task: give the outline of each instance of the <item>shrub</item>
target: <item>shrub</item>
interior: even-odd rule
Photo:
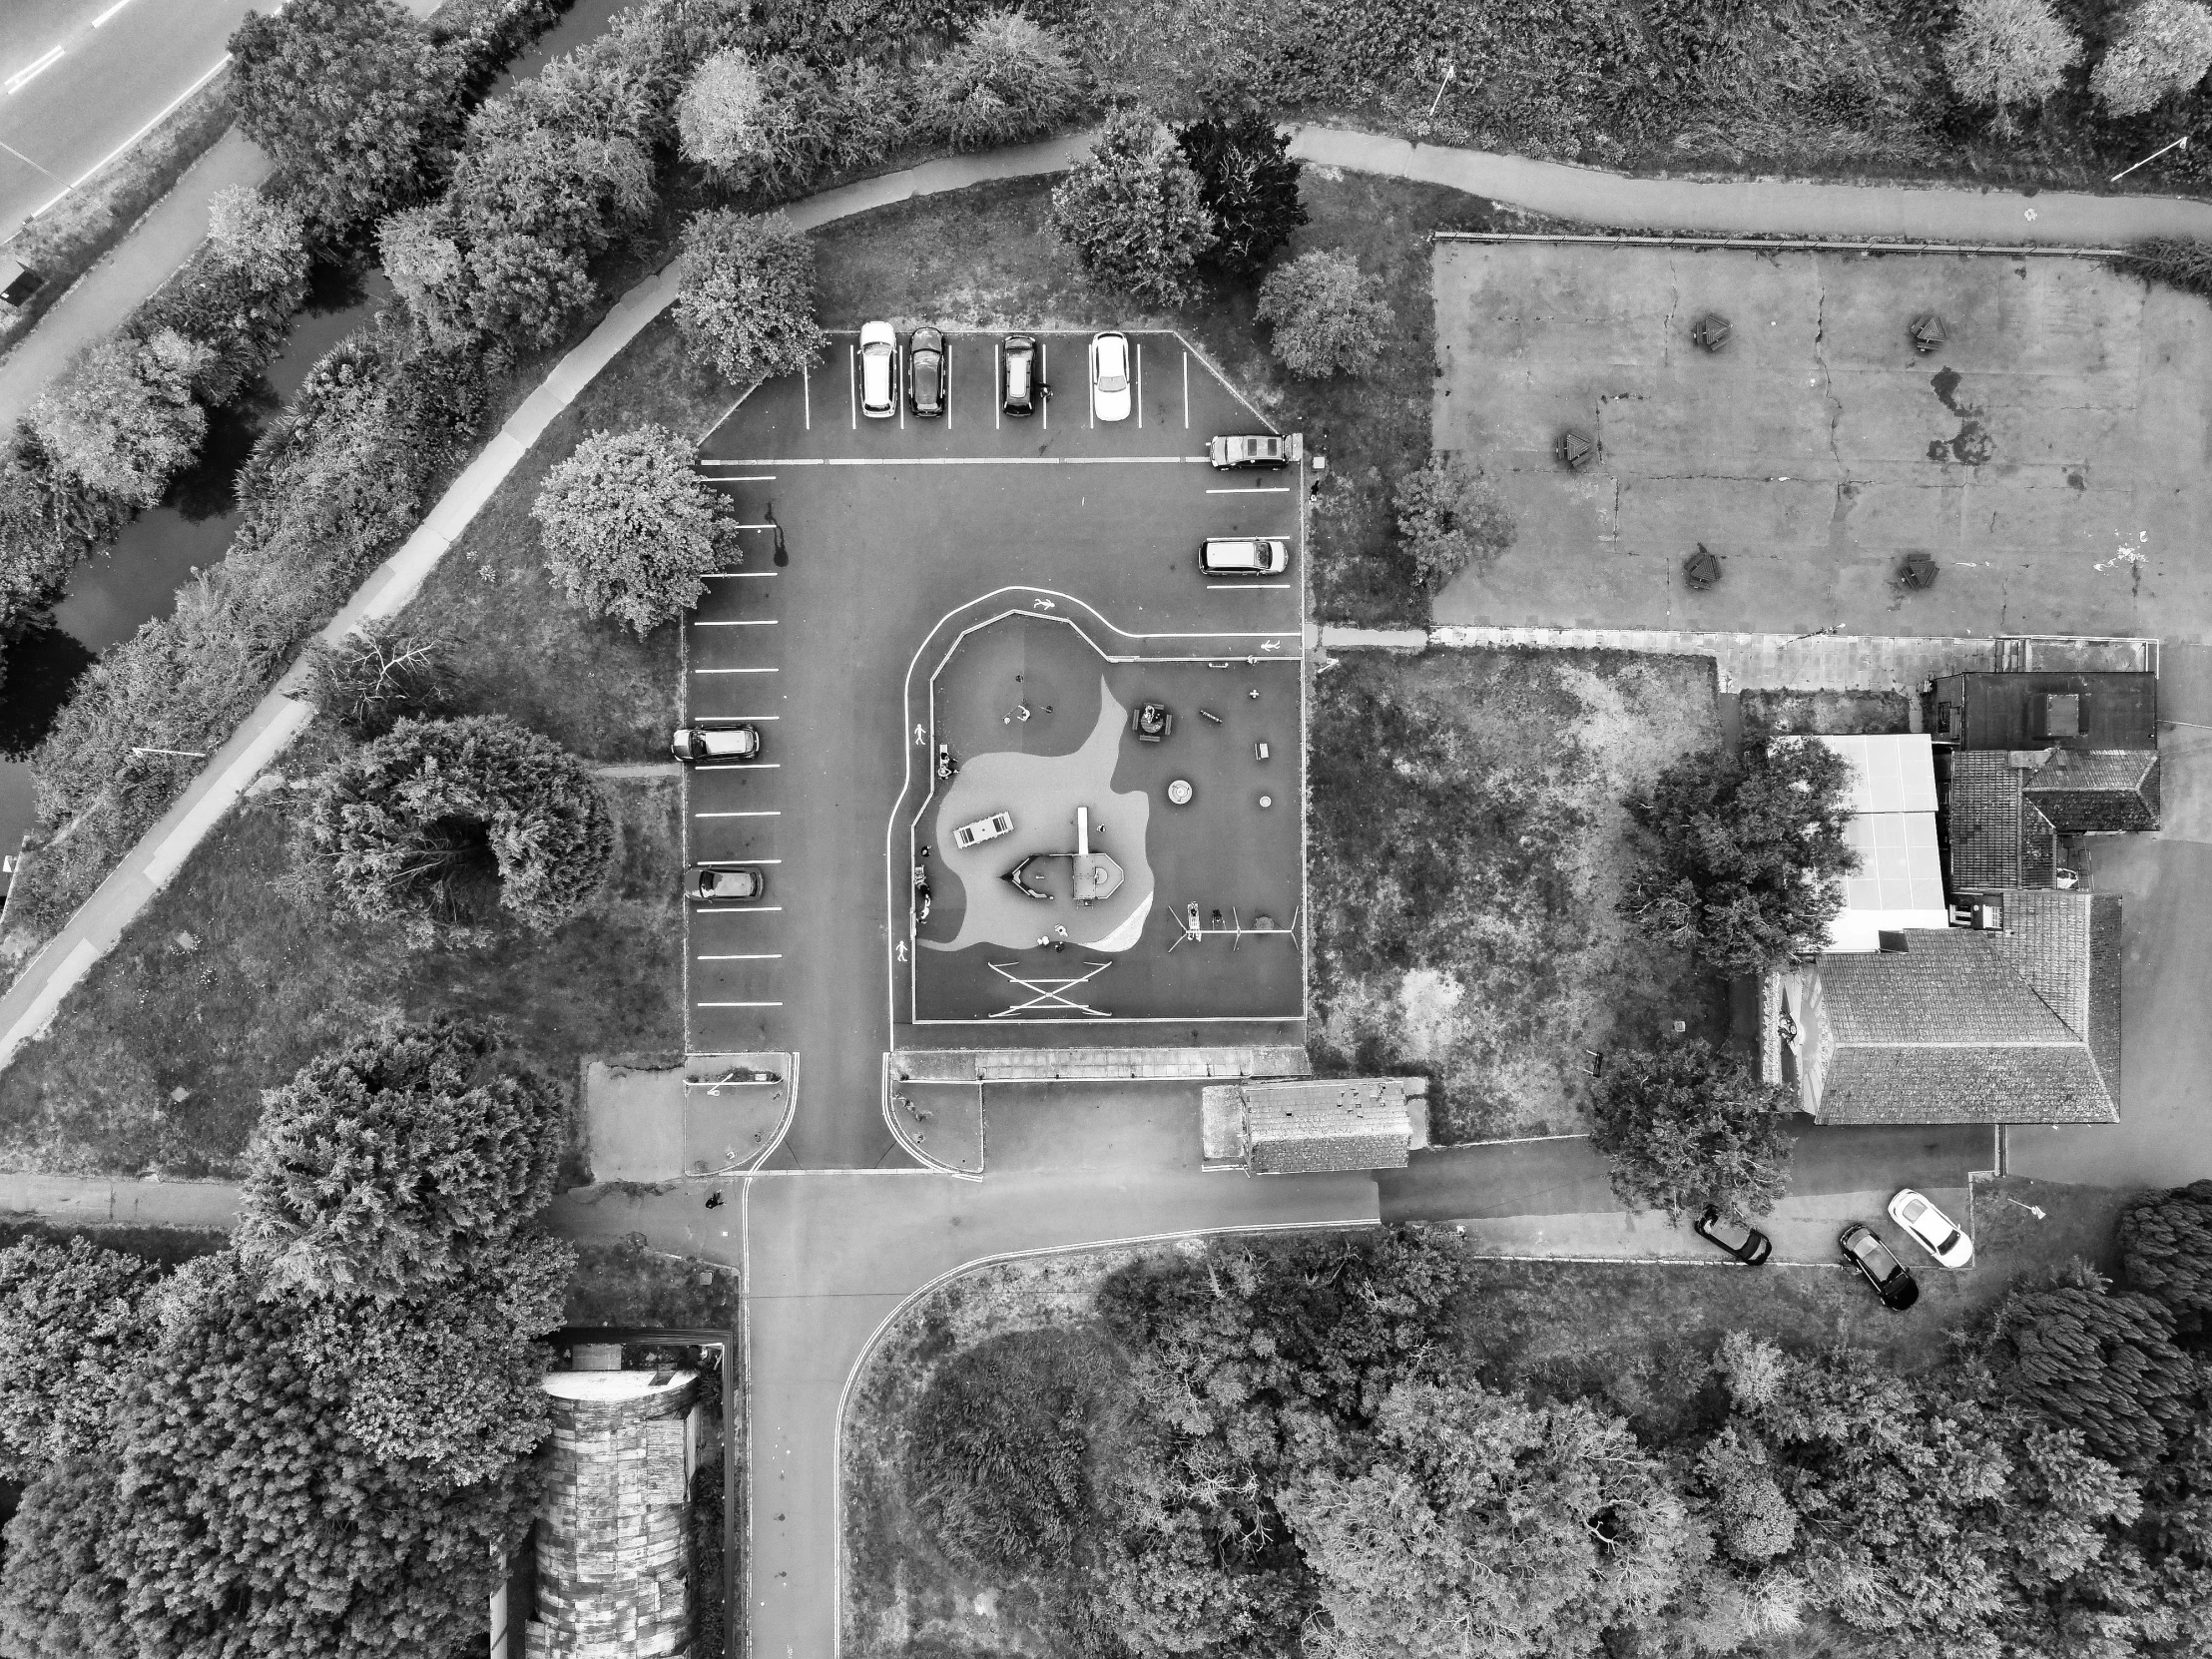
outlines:
[[[452,61],[439,52],[422,26],[392,0],[291,0],[280,13],[249,15],[232,38],[232,101],[241,126],[275,162],[290,193],[319,235],[333,240],[423,195],[450,145],[458,93]]]
[[[301,874],[335,905],[371,922],[399,920],[417,944],[475,935],[500,907],[537,932],[550,932],[588,904],[605,877],[613,846],[610,814],[589,768],[557,745],[507,719],[495,716],[443,721],[402,720],[391,732],[337,763],[319,782],[307,805],[298,845]]]
[[[1399,478],[1393,501],[1398,535],[1422,582],[1434,593],[1472,562],[1483,568],[1512,543],[1517,528],[1496,487],[1486,477],[1467,468],[1458,458],[1438,452],[1422,467]]]
[[[193,463],[206,429],[206,412],[193,397],[193,383],[214,356],[211,349],[167,328],[141,340],[118,334],[88,346],[36,401],[25,421],[56,472],[85,491],[103,494],[142,509],[158,504],[172,475]]]
[[[2142,276],[2147,281],[2160,281],[2182,291],[2212,299],[2212,244],[2179,238],[2158,238],[2138,242],[2107,262],[2118,270]]]
[[[103,1543],[112,1537],[118,1525],[116,1479],[109,1455],[96,1453],[57,1460],[26,1487],[16,1514],[7,1525],[4,1561],[0,1559],[0,1655],[7,1659],[121,1659],[137,1651],[123,1624],[122,1585],[105,1571],[98,1556]]]
[[[1381,277],[1363,276],[1353,255],[1314,250],[1272,272],[1261,286],[1258,316],[1274,327],[1273,351],[1291,373],[1316,379],[1341,373],[1364,374],[1376,367],[1396,318],[1383,296]]]
[[[1647,795],[1628,804],[1639,832],[1640,857],[1619,908],[1652,935],[1694,951],[1716,972],[1749,973],[1782,968],[1798,952],[1818,949],[1842,903],[1841,877],[1857,866],[1844,837],[1850,780],[1848,762],[1819,742],[1786,739],[1749,749],[1739,756],[1716,750],[1691,755],[1662,774]]]
[[[1065,42],[1056,32],[1012,9],[988,12],[970,21],[959,43],[922,73],[917,124],[925,136],[961,151],[987,148],[1038,138],[1060,124],[1079,106],[1083,78]]]
[[[2147,1194],[2131,1202],[2119,1217],[2117,1238],[2128,1286],[2156,1297],[2171,1312],[2179,1329],[2190,1332],[2203,1331],[2212,1320],[2212,1180],[2200,1180],[2185,1186]]]
[[[1999,1308],[1992,1331],[1990,1355],[2008,1391],[2045,1411],[2061,1424],[2080,1430],[2089,1449],[2124,1468],[2146,1469],[2190,1423],[2200,1385],[2195,1367],[2173,1344],[2174,1321],[2157,1302],[2138,1294],[2110,1295],[2094,1275],[2083,1271],[2074,1283],[2010,1295]]]
[[[740,385],[795,372],[822,361],[828,338],[815,319],[816,273],[814,244],[783,215],[749,217],[725,210],[696,214],[686,225],[677,270],[676,321],[696,357],[714,364],[725,377]]]
[[[12,634],[27,617],[51,604],[59,595],[71,569],[92,550],[110,540],[128,520],[129,508],[113,497],[82,488],[60,474],[35,436],[20,428],[12,441],[0,449],[0,634]]]
[[[730,541],[713,496],[695,473],[692,447],[663,427],[650,424],[622,433],[593,433],[550,472],[531,509],[541,529],[547,573],[588,615],[612,617],[643,635],[695,607],[706,592],[705,576],[717,568]]]
[[[1711,1202],[1733,1217],[1766,1215],[1786,1192],[1792,1138],[1784,1123],[1793,1101],[1785,1089],[1760,1083],[1738,1059],[1692,1038],[1660,1049],[1611,1054],[1591,1093],[1592,1147],[1611,1160],[1611,1182],[1616,1196],[1630,1209],[1660,1209],[1678,1224],[1684,1212]]]
[[[566,1139],[566,1099],[560,1086],[505,1057],[500,1039],[481,1025],[442,1021],[426,1025],[397,1025],[319,1055],[269,1096],[247,1152],[236,1239],[242,1257],[291,1294],[358,1296],[383,1305],[457,1282],[526,1227],[550,1199]]]
[[[1137,111],[1111,117],[1091,155],[1078,161],[1051,195],[1051,214],[1056,230],[1091,278],[1103,286],[1162,303],[1177,303],[1191,295],[1194,264],[1214,243],[1214,233],[1190,164],[1150,117]]]
[[[677,122],[683,155],[725,178],[746,177],[763,153],[767,138],[763,120],[766,89],[762,73],[744,48],[731,48],[705,60],[687,85],[677,106]]]
[[[81,1236],[59,1245],[26,1240],[0,1252],[0,1474],[21,1482],[55,1459],[99,1449],[111,1411],[134,1369],[153,1347],[153,1322],[146,1300],[159,1275],[153,1265],[136,1256],[99,1248]]]
[[[2124,18],[2118,32],[2091,74],[2091,91],[2112,115],[2124,117],[2145,113],[2170,96],[2188,92],[2201,82],[2212,65],[2212,9],[2196,0],[2141,0]]]
[[[2008,122],[2013,105],[2041,102],[2062,85],[2065,70],[2081,57],[2081,45],[2046,0],[1960,0],[1954,25],[1941,41],[1941,60],[1954,93],[1963,104],[1993,108],[2000,123]]]
[[[194,377],[194,390],[210,406],[226,405],[281,349],[307,290],[308,257],[303,223],[294,209],[273,203],[253,189],[234,188],[219,193],[211,206],[211,236],[189,263],[132,315],[131,331],[145,338],[168,328],[209,348],[209,357]]]
[[[1201,198],[1219,238],[1202,263],[1230,279],[1247,280],[1258,276],[1279,248],[1310,219],[1300,199],[1301,164],[1289,155],[1290,137],[1262,113],[1250,112],[1234,117],[1206,119],[1177,130],[1177,142],[1199,180]]]
[[[218,191],[210,201],[208,253],[217,264],[240,273],[257,287],[274,289],[304,279],[307,268],[304,222],[295,206],[275,201],[256,189],[233,186]]]
[[[353,627],[336,646],[313,640],[304,654],[308,699],[320,713],[356,739],[371,740],[386,734],[399,719],[436,717],[447,712],[457,682],[450,661],[451,640],[432,629],[417,627],[392,619],[369,619]]]

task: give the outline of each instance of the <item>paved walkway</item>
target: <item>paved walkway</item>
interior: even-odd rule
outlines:
[[[8,1174],[0,1175],[0,1216],[32,1216],[61,1224],[228,1228],[235,1222],[240,1190],[236,1184],[186,1181],[167,1182]]]

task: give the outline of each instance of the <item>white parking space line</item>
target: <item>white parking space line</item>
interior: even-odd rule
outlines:
[[[855,347],[848,345],[848,390],[850,401],[850,416],[852,429],[857,431],[857,373]]]
[[[703,1001],[694,1005],[701,1008],[781,1008],[784,1004],[780,1001]]]
[[[695,954],[695,960],[704,962],[719,961],[767,960],[783,960],[782,953],[728,953],[706,954]]]
[[[1138,430],[1143,428],[1143,350],[1141,342],[1135,344],[1136,410],[1136,419]]]
[[[52,65],[63,56],[63,47],[55,46],[42,57],[7,79],[4,90],[11,96],[18,92],[34,78]]]
[[[803,364],[802,372],[803,384],[803,418],[806,430],[811,430],[811,378],[807,366]]]
[[[1190,423],[1189,386],[1189,355],[1186,350],[1182,356],[1183,427],[1188,430]]]
[[[694,914],[746,914],[781,913],[782,906],[739,905],[727,906],[713,906],[703,905],[695,908]]]
[[[910,382],[908,378],[909,368],[906,343],[900,342],[897,359],[897,383],[892,387],[894,400],[896,405],[899,430],[903,431],[907,397],[906,389]]]
[[[700,668],[693,671],[695,675],[760,674],[773,674],[780,671],[775,667],[734,667],[730,668]]]
[[[1048,366],[1048,345],[1040,339],[1038,346],[1037,380],[1039,388],[1038,403],[1042,429],[1049,431],[1050,384]]]
[[[744,483],[774,481],[775,475],[713,476],[710,481],[722,483]],[[698,463],[703,467],[723,466],[747,463],[704,458]]]
[[[945,430],[949,431],[952,426],[951,401],[952,355],[949,345],[942,353],[940,371],[943,377],[941,392],[942,410]]]
[[[781,817],[781,810],[750,810],[740,811],[699,812],[694,814],[695,819],[727,819]]]
[[[997,342],[993,343],[993,403],[994,430],[1000,429],[1002,421],[1002,400],[998,390],[1004,386],[1002,362],[1002,346]]]
[[[94,19],[91,26],[96,29],[101,27],[129,4],[131,0],[115,0],[115,2]]]
[[[1042,455],[892,456],[814,457],[783,460],[782,464],[796,466],[917,466],[1075,465],[1170,464],[1210,465],[1208,455],[1162,455],[1127,456],[1105,455],[1071,456]],[[765,572],[740,574],[773,574]]]
[[[773,578],[781,573],[772,571],[738,571],[706,573],[705,580],[760,578]]]
[[[694,765],[693,770],[698,772],[729,770],[746,771],[779,770],[781,763],[735,762],[733,763],[706,763]]]
[[[1241,486],[1235,487],[1209,488],[1206,493],[1211,494],[1260,493],[1289,493],[1289,486],[1273,487],[1261,487]]]
[[[746,620],[698,620],[693,623],[694,628],[749,626],[777,626],[777,619],[748,619]]]
[[[1240,591],[1268,591],[1279,590],[1288,591],[1294,585],[1289,583],[1266,583],[1233,582],[1229,583],[1207,583],[1209,590]]]

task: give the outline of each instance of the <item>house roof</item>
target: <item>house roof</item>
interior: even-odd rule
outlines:
[[[1958,753],[1951,761],[1945,818],[1945,840],[1950,862],[1950,886],[1957,891],[1997,891],[2008,887],[2049,885],[2057,863],[2054,829],[2039,805],[2023,795],[2024,773],[2009,753],[1976,751]]]
[[[2107,1122],[2117,1120],[2120,1075],[2119,901],[2108,894],[2010,888],[2001,893],[2003,929],[1909,930],[1894,936],[1897,948],[1870,955],[1825,955],[1816,962],[1825,1053],[1816,1112],[1823,1122]]]
[[[1313,1079],[1211,1086],[1202,1091],[1202,1118],[1209,1125],[1219,1125],[1231,1099],[1241,1113],[1243,1142],[1252,1173],[1308,1173],[1405,1167],[1414,1136],[1407,1096],[1425,1085],[1421,1079]]]
[[[2155,749],[2157,741],[2157,675],[2135,672],[1984,671],[1941,677],[1936,683],[1936,700],[1953,705],[1955,724],[1949,734],[1962,749],[2029,750],[2057,740],[2082,749]],[[2051,711],[2042,699],[2076,697],[2077,734],[2065,738],[2044,729]]]
[[[2157,752],[2142,750],[2080,751],[2053,747],[2040,767],[2023,779],[2024,793],[2061,833],[2150,830],[2158,827],[2160,800],[2160,767]]]
[[[1824,745],[1848,762],[1850,783],[1844,838],[1858,857],[1858,869],[1842,879],[1844,907],[1829,926],[1825,949],[1863,952],[1876,949],[1880,932],[1899,928],[1942,926],[1947,920],[1936,824],[1936,797],[1931,740],[1924,734],[1820,735],[1798,740]]]

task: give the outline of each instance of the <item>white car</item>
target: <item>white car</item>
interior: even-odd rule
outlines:
[[[1972,1262],[1973,1250],[1971,1242],[1946,1216],[1918,1191],[1909,1188],[1900,1190],[1889,1202],[1888,1213],[1893,1221],[1936,1260],[1943,1268],[1955,1271],[1965,1269]]]
[[[1132,405],[1130,350],[1127,337],[1120,332],[1108,331],[1094,335],[1090,347],[1092,402],[1094,419],[1104,422],[1118,422],[1128,418]]]
[[[859,335],[860,407],[862,413],[872,418],[886,418],[895,413],[898,382],[896,334],[888,323],[879,320],[864,323]]]
[[[1288,569],[1289,553],[1287,540],[1280,538],[1209,538],[1201,545],[1200,568],[1207,575],[1240,576],[1270,576],[1283,574]]]

